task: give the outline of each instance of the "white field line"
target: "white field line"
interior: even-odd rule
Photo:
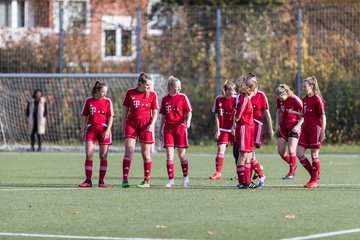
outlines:
[[[333,232],[323,233],[311,235],[298,237],[282,239],[283,240],[301,240],[314,239],[319,238],[330,237],[340,235],[355,233],[360,232],[360,228],[356,228],[358,229],[353,229],[337,231]]]
[[[96,187],[94,188],[89,188],[85,189],[76,187],[72,188],[68,187],[62,187],[54,188],[40,187],[36,188],[32,187],[34,188],[7,188],[1,189],[0,187],[0,192],[23,191],[48,191],[69,190],[77,190],[81,191],[90,190],[98,190],[100,189]],[[323,187],[360,187],[360,183],[358,184],[320,184],[320,188]],[[262,188],[264,189],[274,187],[278,188],[285,187],[303,187],[303,185],[299,184],[298,185],[292,184],[287,184],[275,185],[267,184]],[[235,180],[233,185],[224,185],[223,187],[236,187]],[[210,188],[213,186],[204,185],[204,187],[208,187]],[[216,188],[218,188],[222,186],[216,186]],[[118,188],[122,188],[120,186],[120,184]],[[114,187],[115,190],[118,187]],[[191,189],[191,186],[188,188]]]
[[[84,239],[103,240],[166,240],[168,239],[150,238],[132,238],[116,237],[96,236],[88,236],[68,235],[58,235],[44,234],[40,234],[20,233],[12,233],[0,232],[0,236],[26,237],[41,238],[53,238],[72,239]],[[170,239],[173,240],[182,240],[180,239]]]

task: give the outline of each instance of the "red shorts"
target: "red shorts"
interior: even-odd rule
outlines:
[[[187,128],[185,124],[180,124],[172,125],[166,124],[164,125],[163,134],[164,148],[170,147],[183,148],[188,148],[188,139]]]
[[[301,132],[300,137],[298,144],[298,145],[303,147],[305,148],[316,149],[320,149],[321,141],[321,137],[322,129],[320,126],[308,125],[304,125],[304,126]]]
[[[104,138],[105,133],[107,129],[107,127],[103,125],[98,125],[98,124],[96,125],[90,125],[86,130],[86,135],[85,137],[86,141],[89,141],[97,143],[100,145],[110,145],[112,144],[112,140],[111,131],[109,138],[105,139]]]
[[[263,132],[264,126],[263,128],[263,123],[261,123],[257,120],[255,120],[254,123],[255,123],[254,130],[254,143],[256,148],[260,148],[261,144],[262,144],[263,136]]]
[[[281,125],[280,127],[279,136],[287,141],[289,137],[296,138],[298,139],[300,135],[301,134],[293,131],[292,131],[294,127],[295,127],[297,123],[295,123],[293,124]]]
[[[125,134],[124,138],[133,138],[137,140],[138,138],[141,143],[151,144],[155,142],[154,141],[153,132],[148,131],[148,127],[151,123],[151,119],[149,118],[145,118],[147,119],[127,119],[126,121]]]
[[[254,148],[254,126],[244,125],[240,125],[242,126],[236,126],[236,132],[235,130],[236,139],[238,146],[238,151],[241,152],[252,152]]]
[[[231,145],[235,144],[234,143],[234,137],[231,132],[223,131],[220,130],[220,134],[217,140],[217,143],[218,145],[222,144],[226,144],[226,148],[230,142]]]

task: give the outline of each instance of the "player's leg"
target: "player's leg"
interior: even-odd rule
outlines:
[[[174,148],[173,146],[169,146],[167,147],[166,148],[166,162],[168,177],[168,181],[166,185],[164,186],[168,187],[172,187],[175,185],[174,176],[175,178],[174,165]]]
[[[209,177],[212,180],[220,180],[222,177],[221,173],[224,160],[225,153],[226,149],[226,144],[218,144],[217,156],[216,157],[215,161],[216,171],[213,175]]]
[[[306,184],[305,183],[304,187],[311,188],[317,188],[319,185],[318,180],[320,169],[319,153],[319,149],[311,149],[312,165],[312,170],[311,177],[310,181]]]
[[[141,142],[141,152],[144,163],[143,165],[144,167],[144,178],[143,182],[138,185],[137,186],[141,188],[146,188],[150,187],[150,179],[152,166],[151,151],[151,144]]]
[[[163,138],[164,146],[166,150],[166,164],[168,176],[168,181],[166,185],[164,186],[168,187],[172,187],[175,185],[174,176],[175,178],[174,163],[174,156],[175,142],[173,133],[173,129],[170,125],[165,125],[163,129]]]
[[[109,146],[110,145],[105,145],[101,144],[103,145],[99,145],[99,157],[100,161],[99,176],[99,182],[98,186],[102,188],[106,187],[106,185],[104,181],[106,175],[107,169],[108,164],[107,157]]]
[[[92,182],[93,164],[93,160],[96,143],[92,141],[86,141],[85,146],[86,159],[84,164],[85,172],[85,180],[83,183],[79,184],[79,187],[92,187]]]
[[[258,177],[260,178],[259,182],[257,186],[257,187],[261,187],[265,186],[265,184],[266,178],[263,172],[263,169],[259,163],[256,158],[255,150],[251,153],[249,153],[249,156],[251,165],[251,169],[253,169]],[[251,174],[251,171],[250,172]]]
[[[130,186],[128,180],[130,170],[134,152],[135,147],[136,143],[136,139],[134,138],[132,138],[128,137],[130,138],[125,138],[125,144],[124,142],[125,149],[125,153],[123,159],[122,169],[123,173],[123,178],[122,187],[126,188]]]
[[[183,179],[182,186],[184,187],[188,187],[189,182],[188,169],[188,160],[186,154],[186,148],[177,148],[177,152],[180,160],[183,174]]]
[[[288,164],[288,165],[290,169],[290,157],[286,149],[288,143],[287,143],[286,139],[284,139],[279,133],[279,136],[277,140],[277,150],[280,157]],[[292,177],[288,174],[282,177],[284,179],[291,179]]]
[[[295,134],[296,134],[296,136],[294,135],[289,136],[288,141],[288,145],[290,161],[290,170],[288,174],[288,176],[293,176],[295,175],[295,171],[297,167],[296,160],[296,148],[298,144],[298,140],[297,133],[292,133]]]

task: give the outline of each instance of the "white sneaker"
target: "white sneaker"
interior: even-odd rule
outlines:
[[[183,186],[184,187],[188,187],[189,181],[189,177],[187,176],[185,177],[183,177],[182,187]]]
[[[174,179],[169,179],[169,180],[165,186],[169,188],[173,187],[175,184]]]

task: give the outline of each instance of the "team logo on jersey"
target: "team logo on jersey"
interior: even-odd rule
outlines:
[[[91,104],[90,107],[90,111],[91,115],[95,115],[93,114],[96,113],[96,107],[93,107]]]
[[[169,105],[167,105],[166,108],[166,112],[169,113],[170,113],[172,107]]]
[[[139,108],[137,107],[140,106],[140,101],[138,100],[134,100],[134,104],[135,108]]]

